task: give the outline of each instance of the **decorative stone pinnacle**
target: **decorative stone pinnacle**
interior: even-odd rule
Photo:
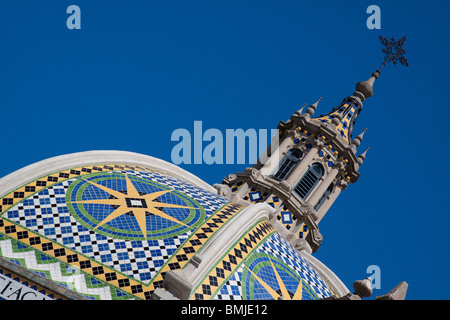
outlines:
[[[356,138],[362,142],[364,133],[368,130],[367,129],[366,127],[361,134],[356,137]]]
[[[316,111],[317,107],[317,106],[320,101],[321,101],[322,97],[319,97],[319,98],[315,103],[311,105],[312,108],[313,106]]]
[[[300,109],[295,112],[296,115],[301,115],[303,110],[306,105],[306,102]]]
[[[366,155],[367,151],[371,148],[368,147],[367,148],[363,153],[359,155],[359,159],[360,158],[363,160],[365,160]]]
[[[320,97],[314,104],[310,105],[310,106],[306,111],[306,113],[310,114],[310,116],[312,116],[316,110],[317,108],[318,103],[320,102],[322,98]]]
[[[355,138],[351,143],[357,147],[359,147],[363,139],[364,134],[367,130],[367,128],[365,128],[363,132],[357,136]]]
[[[359,165],[362,165],[366,157],[366,154],[369,149],[369,146],[363,153],[358,156],[357,161]]]

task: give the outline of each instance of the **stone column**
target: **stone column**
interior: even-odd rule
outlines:
[[[283,157],[283,153],[286,153],[288,150],[288,146],[293,143],[292,142],[292,138],[290,136],[286,136],[282,141],[276,150],[275,149],[269,158],[266,162],[265,162],[260,170],[261,174],[265,176],[269,176],[275,169],[279,164],[281,160]]]
[[[339,195],[341,193],[342,189],[338,186],[335,189],[335,190],[323,204],[317,213],[318,214],[318,218],[316,222],[318,223],[320,222]]]
[[[303,157],[295,168],[286,179],[286,181],[290,183],[293,187],[297,183],[306,171],[311,163],[313,159],[316,155],[318,153],[319,149],[316,145],[309,150],[307,154]]]
[[[321,197],[335,178],[339,172],[339,168],[335,165],[330,172],[328,174],[316,188],[309,196],[306,200],[314,206],[315,206]]]

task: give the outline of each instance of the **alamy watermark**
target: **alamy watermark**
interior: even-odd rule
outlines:
[[[67,28],[71,30],[76,29],[81,29],[81,8],[77,5],[71,5],[66,8],[66,13],[71,15],[66,19],[66,24]],[[377,5],[371,5],[366,8],[366,13],[371,15],[366,19],[366,25],[368,29],[372,30],[373,29],[381,29],[381,8]]]
[[[377,265],[370,265],[365,272],[371,275],[367,278],[370,278],[372,282],[371,287],[373,289],[381,289],[381,270],[379,266]]]
[[[366,25],[369,30],[376,29],[381,29],[381,10],[379,6],[375,5],[371,5],[367,8],[366,13],[371,15],[366,19]]]
[[[194,121],[192,132],[184,128],[179,128],[173,131],[171,137],[171,141],[178,142],[172,149],[171,155],[171,159],[174,164],[247,164],[255,164],[259,158],[261,162],[266,163],[270,154],[274,154],[278,151],[279,137],[277,129],[257,129],[250,128],[244,131],[243,129],[226,129],[224,134],[221,130],[214,128],[210,128],[204,131],[202,121]],[[267,149],[270,145],[270,151]]]
[[[67,7],[66,12],[66,13],[71,15],[66,19],[66,25],[69,30],[77,29],[81,29],[81,10],[79,6],[75,5],[71,5]]]

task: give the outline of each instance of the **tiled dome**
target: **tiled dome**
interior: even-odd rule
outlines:
[[[45,161],[18,171],[0,180],[0,256],[3,262],[17,265],[15,273],[0,264],[0,273],[13,279],[19,284],[47,299],[62,299],[68,297],[63,292],[73,292],[83,298],[94,299],[149,299],[156,288],[161,288],[167,271],[183,269],[195,254],[226,224],[246,209],[214,193],[214,189],[206,187],[190,174],[160,160],[136,160],[135,154],[119,153],[114,157],[100,156],[93,161],[91,152]],[[275,299],[281,296],[285,299],[316,299],[331,296],[330,290],[314,268],[266,221],[260,221],[244,232],[223,257],[218,257],[209,275],[202,280],[190,295],[188,299]],[[54,284],[46,287],[43,281],[32,282],[23,274],[26,270]],[[6,290],[1,298],[8,298]]]

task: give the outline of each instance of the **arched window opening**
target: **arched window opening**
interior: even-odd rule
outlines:
[[[315,210],[318,211],[332,191],[334,186],[332,182],[329,187],[326,190],[319,200],[317,204],[315,206]]]
[[[314,163],[308,170],[300,180],[294,189],[295,192],[299,195],[302,200],[305,200],[307,197],[318,183],[320,179],[324,173],[324,169],[322,165],[318,163]]]
[[[274,178],[280,180],[282,180],[288,177],[288,176],[299,161],[302,156],[302,152],[298,149],[294,148],[295,149],[290,149],[287,153],[283,158],[276,173],[271,176]]]

